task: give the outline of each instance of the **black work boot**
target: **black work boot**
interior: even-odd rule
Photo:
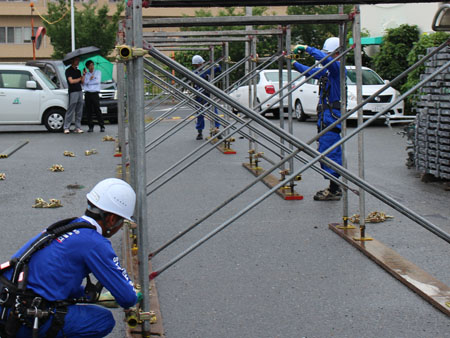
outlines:
[[[202,133],[203,132],[199,131],[197,136],[196,139],[197,140],[202,140],[203,138]]]

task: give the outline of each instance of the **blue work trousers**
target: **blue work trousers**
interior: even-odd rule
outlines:
[[[102,307],[94,305],[72,305],[68,307],[68,311],[66,315],[63,329],[58,333],[57,338],[61,338],[65,337],[70,338],[81,337],[98,338],[107,336],[113,329],[115,325],[115,321],[110,311]],[[28,338],[32,337],[32,330],[24,326],[23,325],[16,336],[18,338]],[[45,338],[47,331],[50,327],[52,319],[50,319],[40,327],[39,333],[39,337]]]
[[[196,128],[198,131],[202,131],[205,127],[204,115],[202,114],[200,114],[197,118],[196,124]],[[220,127],[220,123],[216,120],[214,122],[215,127],[218,128]],[[214,108],[214,111],[217,116],[218,113],[217,108]]]
[[[335,132],[330,131],[321,136],[318,141],[318,151],[322,153],[330,147],[341,139],[340,134]],[[342,166],[342,150],[341,146],[338,146],[325,156],[327,157]],[[341,176],[337,172],[325,165],[321,163],[321,168],[337,178]]]

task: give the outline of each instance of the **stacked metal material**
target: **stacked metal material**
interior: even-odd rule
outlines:
[[[416,169],[422,173],[431,174],[438,178],[446,179],[450,179],[450,70],[448,67],[445,71],[437,76],[423,87],[420,98],[416,104],[417,108],[416,124],[414,145]],[[450,60],[450,48],[446,48],[426,62],[426,67],[425,74],[430,74],[449,60]],[[426,76],[427,75],[421,75],[421,80]],[[431,47],[428,52],[433,50]]]

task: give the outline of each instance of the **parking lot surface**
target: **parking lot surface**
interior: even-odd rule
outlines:
[[[339,222],[342,216],[342,202],[313,202],[313,193],[329,184],[319,175],[308,169],[296,188],[305,198],[301,201],[285,201],[276,195],[272,196],[192,253],[156,278],[166,336],[171,338],[186,337],[445,337],[450,337],[450,320],[328,229],[328,223]],[[31,236],[55,220],[78,215],[85,209],[85,194],[99,179],[115,176],[115,166],[120,160],[113,157],[114,143],[100,141],[103,135],[116,135],[118,126],[107,126],[107,132],[77,135],[49,134],[41,127],[0,127],[0,148],[6,148],[21,139],[29,139],[30,143],[9,158],[0,160],[0,172],[6,172],[7,180],[0,181],[2,230],[0,259],[5,260]],[[241,166],[248,158],[248,141],[238,138],[232,147],[237,151],[237,155],[225,155],[215,150],[148,197],[150,248],[154,249],[187,227],[255,178]],[[366,180],[450,233],[449,191],[444,191],[441,183],[423,183],[415,172],[406,168],[406,140],[398,134],[401,128],[380,125],[367,128],[365,139]],[[393,220],[378,224],[368,224],[367,233],[392,248],[448,285],[450,281],[450,265],[448,244],[374,198],[367,195],[366,212],[378,210],[394,216]],[[152,260],[156,269],[268,190],[262,183],[254,187]],[[200,144],[195,138],[194,122],[147,154],[147,177],[148,181]],[[294,123],[294,134],[305,142],[316,134],[315,122]],[[31,209],[36,197],[62,199],[63,209]],[[146,133],[147,143],[161,135],[178,120],[165,120]],[[350,171],[357,172],[357,139],[352,139],[347,146]],[[350,214],[358,213],[358,197],[350,194]],[[64,165],[65,172],[53,173],[47,169],[55,163]],[[124,336],[121,324],[110,337]],[[97,148],[97,155],[84,156],[84,150]],[[64,150],[75,151],[76,158],[63,157]],[[67,189],[68,184],[80,184],[84,189]],[[268,149],[258,148],[271,158],[277,159]],[[186,109],[173,115],[183,117],[190,111]],[[120,252],[119,234],[114,243]],[[156,118],[162,111],[154,111],[149,114]],[[270,167],[266,161],[261,166]]]

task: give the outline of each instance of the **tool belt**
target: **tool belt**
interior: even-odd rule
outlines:
[[[64,318],[67,312],[67,305],[57,302],[52,302],[48,301],[32,291],[28,289],[20,290],[4,276],[0,276],[0,308],[7,313],[1,316],[5,318],[5,320],[0,321],[0,336],[7,338],[14,338],[22,325],[35,330],[33,337],[38,335],[38,329],[48,321],[53,314],[52,324],[46,334],[46,337],[52,338],[57,336],[58,332],[64,327]]]
[[[51,338],[55,337],[64,325],[64,319],[67,312],[67,305],[76,303],[71,300],[57,301],[49,301],[27,288],[28,270],[28,263],[32,255],[37,251],[48,245],[52,240],[65,233],[78,228],[87,228],[96,229],[93,225],[83,223],[72,223],[76,218],[70,218],[56,223],[50,226],[42,233],[38,236],[25,252],[11,260],[0,265],[0,337],[5,338],[15,338],[22,325],[32,328],[32,337],[37,338],[39,334],[39,327],[45,323],[53,315],[52,323],[45,336]],[[11,281],[3,275],[7,270],[12,271]]]
[[[341,109],[341,105],[340,101],[336,101],[329,104],[324,104],[326,105],[320,104],[317,107],[317,109],[318,111],[323,112],[326,108],[330,109],[334,109],[339,110]]]

